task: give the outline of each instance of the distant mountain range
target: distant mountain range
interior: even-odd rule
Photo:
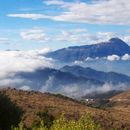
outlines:
[[[122,56],[125,54],[130,54],[130,46],[126,43],[120,39],[118,38],[113,38],[109,40],[109,41],[96,44],[92,45],[76,46],[65,48],[51,52],[45,55],[48,57],[50,57],[59,61],[64,62],[69,62],[80,61],[84,60],[83,61],[88,57],[94,58],[99,57],[104,57],[115,54],[115,55]]]
[[[22,79],[23,82],[20,84],[23,86],[29,86],[31,90],[35,90],[45,92],[49,92],[60,93],[73,97],[80,97],[84,96],[89,93],[97,92],[98,94],[113,90],[122,90],[122,87],[126,87],[125,86],[129,87],[130,85],[130,77],[125,75],[113,72],[108,72],[108,73],[100,71],[97,71],[93,69],[89,68],[84,68],[80,66],[65,66],[58,70],[50,68],[46,68],[37,70],[33,72],[21,72],[16,74],[15,77],[19,78],[17,79]],[[17,85],[13,87],[21,86],[16,84],[14,84]],[[104,85],[108,84],[107,85],[107,86]],[[110,88],[109,86],[110,84]]]
[[[76,66],[67,66],[69,65],[62,67],[64,68],[59,69],[64,72],[68,72],[76,76],[79,76],[91,79],[94,79],[102,82],[114,84],[122,84],[120,83],[130,85],[130,77],[123,74],[121,74],[113,72],[107,72],[97,71],[93,69],[86,67],[88,68],[85,68],[80,66],[74,65]]]
[[[77,76],[69,72],[63,72],[59,70],[48,68],[44,68],[46,69],[37,70],[33,72],[24,72],[18,73],[14,76],[20,79],[23,79],[25,82],[24,86],[31,86],[31,89],[36,90],[40,90],[52,92],[61,93],[59,92],[64,93],[64,91],[67,95],[67,90],[71,89],[73,91],[72,89],[77,89],[74,91],[80,92],[80,90],[84,91],[82,90],[88,89],[92,86],[98,87],[103,85],[104,83],[104,82],[94,79],[84,77],[80,76]]]

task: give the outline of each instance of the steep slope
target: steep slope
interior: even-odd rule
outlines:
[[[75,65],[77,66],[64,66],[63,68],[59,69],[64,72],[68,72],[71,73],[76,76],[81,76],[87,78],[98,80],[104,82],[115,84],[122,84],[120,83],[125,84],[129,86],[130,86],[130,77],[123,74],[121,74],[113,72],[104,72],[95,70],[90,68],[86,68],[79,66]]]
[[[79,61],[85,60],[88,57],[94,58],[99,57],[105,57],[109,55],[115,54],[119,56],[123,56],[125,54],[130,54],[130,46],[120,39],[118,38],[113,38],[109,40],[109,41],[96,44],[92,45],[77,46],[65,48],[52,52],[49,53],[45,56],[53,58],[62,62],[73,62],[78,60]]]

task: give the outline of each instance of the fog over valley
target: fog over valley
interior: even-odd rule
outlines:
[[[26,51],[14,50],[0,51],[0,65],[1,63],[0,72],[1,70],[0,77],[0,84],[1,88],[6,87],[14,87],[19,89],[28,90],[34,90],[44,92],[60,93],[75,98],[82,97],[88,94],[95,93],[105,93],[111,91],[123,91],[129,89],[130,83],[130,71],[128,66],[130,65],[130,58],[129,54],[125,53],[121,55],[114,54],[103,57],[86,57],[85,60],[77,60],[70,62],[65,61],[60,59],[58,60],[53,57],[47,55],[53,53],[53,51],[47,48],[32,50]],[[76,54],[72,56],[75,60]],[[98,44],[102,47],[102,42]],[[77,53],[80,53],[80,50],[77,50]],[[60,56],[64,56],[63,52]],[[96,50],[100,53],[101,50]],[[105,43],[106,45],[111,43]]]

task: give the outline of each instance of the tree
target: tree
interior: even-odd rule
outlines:
[[[0,92],[0,129],[5,130],[10,130],[11,128],[11,126],[17,126],[21,120],[22,115],[22,111],[16,104],[11,101],[9,97],[2,92]]]
[[[53,116],[49,114],[48,110],[47,109],[41,112],[38,112],[37,115],[39,116],[40,120],[41,121],[35,122],[34,122],[33,126],[39,127],[41,124],[42,122],[42,124],[45,128],[50,129],[50,128],[53,124],[54,118]]]

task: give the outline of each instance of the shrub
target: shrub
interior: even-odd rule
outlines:
[[[38,115],[40,119],[41,120],[33,123],[33,127],[37,127],[41,126],[41,125],[47,128],[48,129],[53,125],[54,117],[48,113],[48,112],[47,108],[44,112],[40,112],[36,114]],[[42,124],[41,123],[42,121]]]
[[[9,97],[4,94],[5,93],[0,92],[0,129],[5,130],[10,130],[12,125],[15,126],[17,126],[21,120],[22,112],[22,110],[11,101]]]
[[[83,116],[78,120],[77,121],[73,120],[66,120],[66,119],[63,114],[59,119],[55,120],[54,120],[53,124],[49,127],[47,129],[47,126],[45,126],[45,122],[44,121],[46,120],[42,120],[39,126],[35,127],[32,127],[31,130],[101,130],[101,129],[100,125],[95,123],[92,119],[92,118],[89,114],[85,114],[87,115]],[[15,128],[11,130],[26,130],[23,127],[19,126],[19,128]]]
[[[85,114],[87,115],[82,116],[78,121],[72,120],[69,121],[64,118],[64,116],[61,116],[61,118],[55,121],[51,129],[49,130],[101,130],[101,129],[100,125],[95,123],[92,119],[92,118],[89,114]]]

